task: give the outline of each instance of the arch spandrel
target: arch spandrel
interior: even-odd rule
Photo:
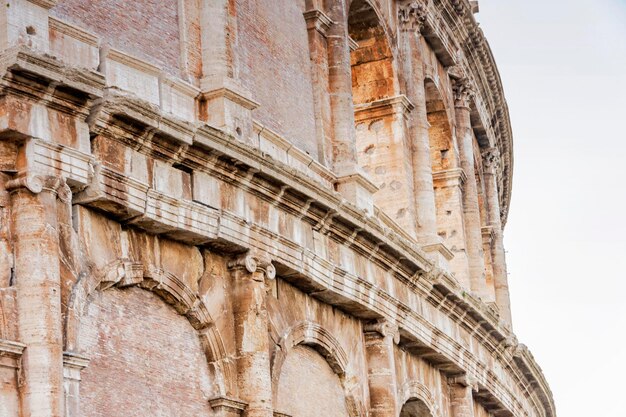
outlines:
[[[236,374],[232,360],[229,356],[220,332],[211,316],[206,305],[200,296],[175,275],[154,266],[146,267],[141,263],[122,258],[112,262],[96,273],[85,275],[76,283],[71,293],[65,319],[65,332],[64,336],[65,350],[71,352],[81,351],[80,341],[80,332],[81,320],[96,292],[101,292],[111,288],[123,289],[133,287],[144,289],[157,295],[180,315],[184,316],[197,333],[206,356],[207,362],[216,380],[220,395],[233,395],[236,391]]]
[[[431,391],[425,384],[415,380],[408,380],[400,387],[398,396],[399,404],[398,409],[403,410],[400,417],[443,417]]]
[[[347,412],[349,417],[361,417],[366,415],[364,402],[359,391],[362,383],[357,376],[353,374],[348,361],[348,355],[336,337],[321,325],[310,321],[304,320],[293,325],[285,331],[272,358],[272,385],[274,402],[278,403],[279,388],[282,369],[290,353],[299,347],[307,347],[315,351],[322,357],[341,383]]]

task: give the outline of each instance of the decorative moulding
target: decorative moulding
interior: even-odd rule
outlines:
[[[243,414],[247,407],[247,403],[236,399],[223,396],[221,396],[209,400],[209,403],[212,409],[219,413],[219,415],[224,417],[228,416],[243,415]]]
[[[454,257],[454,253],[444,244],[440,242],[440,243],[429,244],[427,245],[422,246],[422,249],[428,253],[435,252],[437,252],[441,254],[445,259],[449,261],[453,259]]]
[[[27,0],[30,2],[46,9],[50,9],[55,6],[58,2],[58,0]]]
[[[98,36],[79,27],[57,18],[50,15],[49,20],[49,27],[54,30],[65,35],[85,43],[91,46],[98,47],[100,40]]]
[[[8,356],[14,358],[19,358],[22,354],[27,345],[17,342],[1,339],[0,340],[0,356]]]
[[[355,105],[355,118],[358,120],[365,119],[371,117],[382,117],[401,113],[405,118],[415,108],[414,104],[404,95],[400,95],[392,97],[386,98],[367,103]]]
[[[377,185],[370,180],[365,173],[361,172],[353,172],[351,173],[347,173],[343,175],[338,176],[337,183],[341,183],[354,182],[363,188],[367,191],[373,194],[379,189]]]
[[[334,23],[327,15],[320,10],[316,9],[304,12],[304,17],[307,23],[307,27],[309,30],[314,29],[324,36],[327,36],[328,31]]]
[[[444,186],[459,186],[465,183],[467,177],[463,169],[459,168],[435,172],[433,174],[433,178],[434,182]]]
[[[234,80],[228,77],[224,78],[206,77],[201,80],[200,84],[202,93],[202,98],[208,101],[217,98],[226,98],[248,110],[253,110],[259,107],[259,103],[252,99],[252,93],[240,85]]]
[[[63,352],[63,363],[66,367],[78,370],[81,370],[85,368],[89,365],[90,359],[82,355],[72,352]]]
[[[314,173],[320,176],[324,180],[330,183],[334,183],[337,179],[334,173],[314,159],[309,155],[295,146],[279,134],[271,129],[256,121],[254,121],[254,128],[255,134],[267,140],[285,153],[285,155],[291,156],[303,163]]]
[[[158,76],[162,73],[160,68],[152,64],[121,51],[110,47],[103,47],[101,51],[102,58],[110,59],[117,62],[150,75]],[[105,59],[102,59],[102,62],[106,62]]]
[[[350,37],[348,37],[348,42],[351,53],[359,48],[359,45],[357,41]]]

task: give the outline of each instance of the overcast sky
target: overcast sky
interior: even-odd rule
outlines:
[[[512,205],[505,235],[513,308],[514,328],[521,342],[529,346],[551,384],[559,417],[625,417],[626,355],[626,99],[626,0],[480,0],[479,20],[492,47],[503,81],[513,124],[515,161]]]

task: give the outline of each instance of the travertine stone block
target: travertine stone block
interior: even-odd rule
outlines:
[[[49,17],[49,23],[50,51],[65,62],[69,64],[94,70],[98,69],[100,62],[100,51],[99,53],[100,40],[97,36],[87,31],[80,27],[53,17]]]
[[[0,9],[0,51],[14,46],[21,45],[43,52],[47,52],[49,48],[49,39],[48,10],[56,1],[7,0]]]
[[[117,88],[134,94],[138,97],[151,103],[156,105],[160,105],[160,97],[159,78],[161,72],[159,68],[149,63],[131,56],[125,53],[109,47],[103,47],[100,52],[100,57],[101,65],[100,70],[105,74],[108,86]]]

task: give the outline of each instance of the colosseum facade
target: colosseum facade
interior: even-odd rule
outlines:
[[[513,160],[511,127],[503,89],[491,50],[476,20],[477,0],[4,0],[0,18],[0,417],[216,416],[283,417],[556,417],[551,392],[539,366],[512,330],[503,236],[510,201]]]

